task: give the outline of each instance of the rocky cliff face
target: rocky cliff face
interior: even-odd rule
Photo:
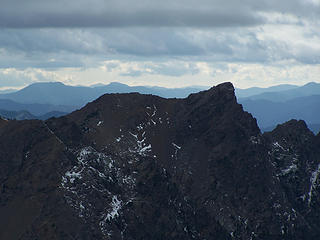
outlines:
[[[12,121],[0,120],[0,239],[186,239],[319,239],[320,233],[319,211],[320,136],[314,136],[302,121],[291,121],[278,127],[272,132],[261,135],[254,118],[237,104],[232,84],[225,83],[206,91],[191,95],[185,99],[165,99],[151,95],[129,94],[111,94],[102,96],[82,109],[64,117],[42,121]]]

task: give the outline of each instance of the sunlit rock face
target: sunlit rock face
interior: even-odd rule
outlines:
[[[0,119],[0,193],[0,239],[175,239],[319,239],[320,233],[319,211],[320,138],[309,131],[303,121],[291,121],[277,127],[273,132],[261,134],[254,118],[237,103],[232,84],[225,83],[183,99],[166,99],[151,95],[132,94],[107,94],[88,104],[82,109],[60,118],[53,118],[46,121],[11,121]]]

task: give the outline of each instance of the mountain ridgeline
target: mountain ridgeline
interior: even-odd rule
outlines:
[[[314,135],[307,127],[305,122],[293,120],[278,126],[272,132],[261,134],[255,119],[237,103],[232,83],[225,83],[182,99],[167,99],[156,96],[135,93],[125,94],[106,94],[77,111],[65,116],[44,121],[36,120],[20,121],[0,119],[0,239],[19,239],[23,240],[44,239],[77,239],[85,240],[94,239],[111,240],[164,239],[173,240],[202,239],[262,239],[315,240],[320,238],[320,135]]]
[[[155,87],[137,86],[135,87],[115,82],[106,85],[100,84],[89,87],[79,86],[69,86],[59,82],[46,82],[42,83],[34,83],[18,91],[6,93],[0,93],[0,116],[5,118],[21,120],[26,119],[38,119],[45,120],[51,117],[58,117],[64,115],[80,108],[102,95],[108,93],[125,93],[136,92],[156,95],[167,98],[182,98],[187,96],[191,93],[197,92],[206,88],[204,87],[169,88]]]
[[[123,93],[138,92],[144,94],[151,94],[166,98],[183,98],[193,93],[208,89],[210,87],[202,87],[170,88],[139,86],[130,86],[123,84],[114,82],[107,85],[99,84],[88,87],[80,86],[70,86],[57,82],[49,82],[47,83],[34,83],[18,91],[4,94],[0,94],[0,116],[5,118],[21,120],[26,119],[38,119],[45,120],[51,117],[58,117],[79,109],[89,102],[107,93]],[[289,85],[280,85],[267,88],[259,88],[237,89],[235,90],[239,103],[241,103],[246,111],[250,112],[257,119],[259,127],[263,131],[269,131],[275,128],[277,124],[283,123],[291,119],[303,119],[314,133],[318,133],[320,129],[319,102],[320,104],[320,84],[311,82],[303,86]]]
[[[239,103],[241,103],[246,111],[251,112],[256,119],[257,117],[258,124],[263,131],[273,130],[277,124],[286,122],[291,119],[302,119],[307,123],[308,127],[316,133],[318,133],[320,129],[320,84],[312,82],[302,86],[284,85],[276,86],[264,89],[260,88],[240,89],[237,95]]]

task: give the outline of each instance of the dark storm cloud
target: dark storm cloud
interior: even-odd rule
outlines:
[[[217,11],[203,10],[194,11],[192,10],[185,11],[177,10],[152,10],[148,11],[139,11],[134,13],[125,11],[117,12],[108,12],[101,14],[92,15],[88,13],[38,13],[35,15],[14,15],[2,12],[0,18],[0,27],[11,28],[32,28],[55,27],[138,27],[206,27],[223,27],[250,26],[263,23],[263,19],[261,17],[243,13],[239,13],[235,14],[231,13],[222,13]]]
[[[151,75],[162,75],[174,77],[180,77],[184,75],[189,74],[193,75],[199,73],[199,69],[197,68],[195,64],[191,63],[188,64],[179,62],[176,62],[172,63],[151,63],[153,64],[147,63],[140,63],[139,69],[135,69],[134,67],[130,67],[130,66],[126,69],[127,70],[119,75],[124,76],[129,76],[136,77],[141,76],[146,74]],[[119,62],[117,68],[121,63]],[[106,65],[106,66],[108,70],[108,65]]]
[[[269,19],[261,17],[260,12],[274,12],[287,13],[302,17],[310,17],[319,16],[320,11],[319,6],[313,5],[311,0],[306,1],[298,0],[284,0],[280,1],[270,0],[245,0],[241,1],[237,0],[170,0],[101,0],[57,0],[53,1],[41,0],[2,0],[0,11],[0,26],[7,28],[27,28],[50,27],[134,27],[138,26],[143,27],[217,27],[250,26],[265,23]]]
[[[166,60],[171,58],[185,60],[215,62],[219,61],[232,62],[245,62],[268,63],[288,59],[295,59],[299,62],[309,64],[316,64],[320,62],[319,51],[306,40],[305,46],[297,48],[295,45],[291,46],[279,39],[259,39],[257,29],[217,29],[213,30],[179,29],[170,28],[150,29],[132,28],[120,30],[112,28],[112,29],[24,29],[17,30],[11,29],[1,29],[0,34],[0,68],[8,68],[12,67],[21,68],[33,67],[40,68],[87,67],[108,59],[119,59],[136,61],[148,59],[154,61]],[[160,68],[165,73],[167,66]],[[132,73],[138,76],[140,72]]]
[[[27,1],[15,0],[3,0],[0,9],[0,26],[7,28],[27,28],[50,27],[134,27],[138,26],[147,27],[175,27],[179,26],[186,27],[215,27],[238,26],[248,26],[262,23],[263,19],[259,16],[247,6],[240,5],[235,1],[231,4],[226,4],[222,1],[192,1],[188,0],[182,1],[133,1],[129,0],[115,1],[75,1],[69,0],[43,1],[31,0]]]
[[[313,3],[318,0],[241,0],[129,0],[57,0],[53,1],[43,0],[0,0],[0,68],[8,68],[12,67],[23,68],[31,67],[44,68],[82,67],[99,64],[99,62],[110,59],[148,60],[155,61],[161,59],[165,61],[171,58],[187,61],[228,62],[248,62],[267,63],[290,59],[294,59],[299,62],[309,64],[319,64],[319,47],[316,43],[320,37],[318,31],[306,24],[306,29],[311,29],[302,34],[308,34],[298,41],[300,45],[295,44],[294,34],[286,36],[258,37],[260,29],[271,23],[274,29],[281,25],[290,24],[295,27],[305,20],[310,23],[319,22],[319,5]],[[290,23],[284,18],[274,18],[274,14],[285,15],[294,18],[298,22]],[[156,71],[171,75],[179,74],[165,66]],[[140,72],[133,69],[130,74],[139,76]]]

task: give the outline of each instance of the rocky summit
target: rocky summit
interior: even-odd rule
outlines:
[[[320,239],[320,135],[315,136],[302,121],[293,120],[279,126],[271,132],[261,134],[255,119],[238,104],[231,83],[225,83],[183,99],[166,99],[151,95],[142,95],[137,93],[123,94],[107,94],[88,104],[83,108],[66,116],[45,121],[35,120],[16,121],[0,119],[0,239],[33,240],[37,239],[56,240],[70,239],[85,240],[93,239],[132,240],[187,240],[266,239],[270,240],[285,239],[299,240],[304,239]]]

